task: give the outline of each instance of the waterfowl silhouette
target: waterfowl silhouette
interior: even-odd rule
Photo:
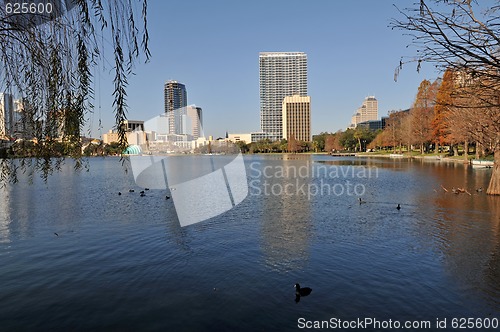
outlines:
[[[481,187],[477,189],[476,188],[476,192],[482,192],[483,190],[483,188]]]
[[[141,192],[143,193],[140,193],[141,198],[142,197],[146,196],[145,193]]]
[[[168,196],[165,196],[165,198],[166,200],[170,199],[170,196],[166,195]]]
[[[359,196],[358,201],[359,199],[359,204],[362,204],[367,202],[363,201]]]
[[[122,195],[121,192],[118,192],[118,195]]]
[[[400,210],[401,208],[400,204],[397,205],[397,210]]]
[[[130,191],[131,193],[134,192],[134,189],[129,189],[129,193]]]
[[[54,233],[55,236],[59,236],[59,234],[55,232]]]
[[[140,194],[144,194],[146,192],[144,190],[140,192]]]
[[[301,296],[308,296],[312,291],[312,289],[308,287],[301,288],[300,285],[301,284],[296,283],[294,287],[295,287],[296,291],[296,295]]]
[[[145,188],[146,191],[151,190],[149,188]]]

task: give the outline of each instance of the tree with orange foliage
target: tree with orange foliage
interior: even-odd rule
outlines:
[[[330,134],[326,136],[325,145],[325,151],[329,152],[338,151],[343,149],[342,145],[340,143],[340,137],[342,133],[340,130],[339,132],[338,132],[334,134]]]
[[[439,81],[432,83],[428,80],[423,80],[419,86],[416,98],[410,112],[413,134],[413,140],[415,144],[419,145],[421,154],[425,152],[424,146],[431,140],[432,136],[431,122],[434,116],[434,108],[437,90],[439,85]]]
[[[403,18],[392,20],[391,27],[409,32],[413,39],[411,45],[416,48],[417,56],[406,61],[402,58],[395,72],[395,78],[405,62],[416,62],[418,71],[422,63],[427,62],[434,64],[438,68],[444,71],[449,68],[463,75],[462,83],[473,83],[463,85],[470,98],[469,106],[463,104],[456,108],[457,116],[465,121],[459,121],[468,129],[468,134],[473,135],[476,141],[490,148],[494,153],[494,166],[487,194],[500,195],[500,52],[498,52],[500,11],[499,1],[460,1],[420,0],[410,7],[399,11]]]
[[[436,151],[439,151],[439,146],[447,145],[451,143],[451,137],[450,124],[448,120],[453,102],[452,97],[454,90],[454,77],[452,69],[447,69],[444,74],[442,81],[436,96],[436,103],[434,109],[434,117],[431,123],[432,129],[432,137],[436,144]]]

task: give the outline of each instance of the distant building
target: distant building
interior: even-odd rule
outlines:
[[[184,134],[192,135],[194,139],[198,139],[198,138],[203,136],[202,127],[203,129],[202,108],[194,105],[191,105],[186,107],[186,115],[184,123],[185,123],[185,128],[183,131]]]
[[[12,94],[4,93],[0,93],[0,137],[12,136],[14,131],[14,122],[15,124],[14,115],[14,105],[13,98]]]
[[[378,120],[378,103],[377,99],[373,96],[368,96],[370,97],[366,97],[361,107],[359,107],[355,114],[352,116],[351,121],[349,128],[355,128],[360,123],[373,120]]]
[[[170,80],[165,83],[164,90],[165,114],[167,114],[169,125],[169,129],[168,134],[182,134],[182,117],[186,114],[187,98],[187,93],[185,85],[174,80]]]
[[[267,134],[266,137],[273,140],[279,140],[283,135],[282,104],[285,97],[294,95],[307,96],[307,57],[306,53],[300,52],[261,52],[259,55],[260,79],[260,121],[261,131]]]
[[[144,121],[134,120],[124,120],[122,123],[122,127],[124,127],[126,132],[127,142],[129,145],[133,144],[138,145],[142,144],[146,142],[147,138],[144,125]],[[109,130],[109,132],[102,135],[103,144],[107,144],[119,141],[119,136],[117,131]]]
[[[311,107],[310,109],[311,100],[310,96],[305,96],[296,95],[285,97],[282,104],[283,132],[283,138],[289,140],[293,137],[295,139],[301,141],[311,141]]]
[[[144,129],[147,131],[153,131],[159,134],[160,135],[168,135],[169,129],[169,122],[167,114],[161,114],[159,115],[154,117],[144,122]]]
[[[386,121],[387,117],[383,117],[379,120],[371,120],[363,122],[357,124],[357,128],[364,128],[371,131],[375,131],[380,129],[384,129],[386,125]]]
[[[28,116],[26,114],[24,108],[24,104],[22,99],[13,99],[14,107],[14,114],[13,118],[14,122],[12,136],[16,138],[28,139],[32,139],[35,135],[35,128],[33,120]]]
[[[249,133],[245,133],[247,134],[228,134],[228,140],[235,143],[242,141],[240,142],[251,143],[252,141],[252,135]]]
[[[390,111],[388,112],[388,116],[382,116],[380,120],[371,120],[362,122],[357,124],[357,127],[363,128],[367,129],[371,131],[375,131],[380,129],[382,130],[386,128],[387,124],[388,121],[392,113],[393,114],[400,113],[404,114],[408,114],[410,110],[411,109],[404,109],[406,110]]]
[[[135,130],[137,131],[132,131],[126,132],[127,144],[130,145],[139,145],[144,144],[147,142],[148,138],[148,133],[145,132],[141,130]],[[116,142],[119,142],[119,137],[118,132],[111,130],[109,130],[109,132],[102,135],[102,139],[104,144],[108,144]]]
[[[122,126],[124,126],[127,132],[138,131],[144,131],[144,121],[134,120],[124,120]]]
[[[247,143],[247,144],[260,141],[265,140],[265,139],[273,141],[280,140],[281,138],[273,134],[269,134],[264,132],[253,132],[249,133],[233,134],[229,133],[227,139],[227,140],[232,142],[235,143],[239,141],[241,141]]]

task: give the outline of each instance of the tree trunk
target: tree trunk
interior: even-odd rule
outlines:
[[[494,152],[494,163],[493,170],[490,182],[487,190],[487,194],[492,195],[500,195],[500,148],[497,148]]]
[[[458,151],[458,144],[454,145],[453,146],[453,150],[454,156],[459,156]]]
[[[464,143],[464,162],[467,163],[468,161],[469,144],[467,140]]]
[[[480,152],[479,145],[480,143],[478,142],[476,142],[475,149],[475,159],[479,159],[480,157],[480,155],[479,150]]]

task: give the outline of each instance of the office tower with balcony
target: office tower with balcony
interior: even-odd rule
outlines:
[[[169,126],[168,134],[182,134],[183,129],[182,118],[186,115],[187,97],[187,93],[185,85],[174,80],[170,80],[165,83],[164,89],[165,109],[165,114],[167,115]]]
[[[283,125],[282,110],[284,98],[288,96],[307,96],[307,55],[302,52],[261,52],[259,55],[260,79],[260,119],[261,131],[267,134],[269,138],[277,140],[283,138]]]

